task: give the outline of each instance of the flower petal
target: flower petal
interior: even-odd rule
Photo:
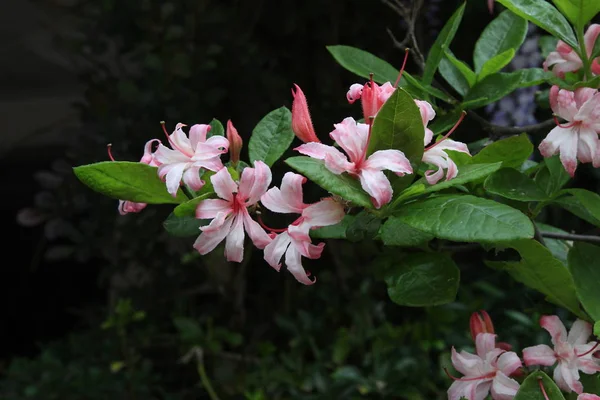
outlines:
[[[524,361],[526,366],[538,365],[545,366],[549,366],[554,365],[557,360],[555,354],[554,350],[545,344],[540,344],[542,345],[538,345],[525,348],[522,352]]]
[[[566,340],[569,344],[574,345],[578,345],[587,344],[588,340],[592,333],[592,325],[584,320],[578,319],[573,323],[569,332]]]
[[[200,190],[204,186],[205,182],[200,178],[200,168],[198,167],[192,166],[185,171],[183,175],[183,182],[190,187],[191,190],[196,191]]]
[[[334,125],[334,130],[330,133],[330,137],[348,154],[350,161],[355,163],[361,161],[366,149],[369,126],[366,124],[358,123],[351,117],[347,117],[340,123]]]
[[[190,157],[187,156],[179,151],[171,149],[161,144],[160,143],[157,149],[154,154],[156,161],[161,164],[185,163],[191,161]]]
[[[519,383],[515,380],[509,377],[499,370],[493,380],[491,391],[493,400],[512,400],[515,396],[519,388]]]
[[[223,154],[228,152],[229,146],[229,141],[224,136],[216,135],[209,138],[204,142],[199,142],[196,147],[192,158],[194,162],[195,161],[199,161],[211,159],[217,157],[219,157]]]
[[[310,227],[320,227],[334,225],[340,222],[344,218],[345,214],[343,206],[331,198],[326,198],[305,208],[302,212],[302,217],[304,217],[304,223],[309,224]]]
[[[301,255],[294,246],[289,246],[285,254],[285,261],[288,271],[290,271],[297,281],[306,285],[313,285],[316,281],[316,277],[313,281],[309,278],[301,263]]]
[[[261,198],[261,203],[268,209],[274,212],[281,213],[296,213],[301,214],[303,209],[307,207],[307,205],[303,203],[303,197],[302,184],[306,182],[306,178],[301,175],[287,171],[282,180],[281,189],[274,187],[268,190]]]
[[[210,178],[214,188],[215,193],[222,199],[232,202],[233,200],[233,193],[238,192],[238,186],[233,180],[227,168],[223,168],[220,170]]]
[[[583,393],[583,386],[579,380],[580,378],[579,373],[576,366],[569,366],[569,362],[563,362],[561,361],[555,369],[554,372],[554,379],[558,386],[562,389],[568,392],[573,391],[577,393]]]
[[[183,132],[182,128],[187,125],[181,123],[177,123],[175,131],[169,136],[169,141],[174,150],[178,150],[190,158],[194,153],[187,135]]]
[[[380,150],[375,152],[367,159],[363,165],[364,168],[379,170],[389,170],[394,172],[401,177],[405,174],[411,174],[413,171],[409,160],[405,157],[404,153],[398,150]]]
[[[225,213],[220,213],[209,225],[201,228],[202,232],[195,242],[193,246],[199,253],[203,255],[208,253],[214,249],[230,232],[233,218],[225,218]]]
[[[220,199],[207,199],[202,201],[198,204],[196,208],[195,215],[197,219],[210,219],[215,218],[220,212],[226,215],[232,212],[233,210],[232,204],[228,201]]]
[[[508,376],[512,375],[516,370],[522,367],[522,363],[518,355],[514,352],[504,352],[498,357],[497,364],[498,369]]]
[[[550,93],[550,103],[553,111],[559,116],[564,119],[568,121],[573,121],[578,111],[575,99],[575,95],[574,92],[563,89],[558,89],[558,86],[552,86]]]
[[[283,232],[275,237],[264,249],[264,258],[267,263],[279,272],[281,265],[280,261],[291,242],[291,240],[287,232]]]
[[[600,396],[593,394],[583,393],[579,395],[578,394],[577,400],[600,400]]]
[[[588,28],[584,35],[584,41],[588,57],[592,55],[592,52],[597,39],[600,34],[600,24],[591,24]]]
[[[156,139],[152,139],[148,141],[147,141],[144,147],[144,153],[141,159],[140,158],[140,162],[151,166],[158,166],[158,163],[156,159],[155,160],[155,155],[152,151],[152,147],[155,142],[157,142],[161,144],[160,140]]]
[[[245,229],[252,241],[255,246],[259,249],[264,249],[270,242],[271,244],[272,239],[258,223],[252,219],[247,210],[248,209],[242,208],[240,212],[242,216]]]
[[[171,164],[166,175],[166,183],[167,191],[174,197],[176,197],[181,181],[184,171],[188,165],[185,163],[177,163],[175,164]],[[164,165],[158,168],[160,169],[166,165]]]
[[[390,202],[393,194],[392,187],[388,179],[383,172],[375,170],[362,168],[359,174],[360,183],[362,187],[371,197],[372,202],[377,209]]]
[[[363,87],[363,85],[355,83],[351,85],[347,93],[346,97],[349,103],[352,104],[357,100],[361,98]]]
[[[271,182],[272,176],[270,168],[262,161],[258,160],[254,162],[254,168],[246,168],[243,170],[239,185],[239,196],[246,200],[246,206],[252,205],[260,200],[261,196],[265,194]]]
[[[192,149],[196,149],[199,143],[206,141],[206,137],[208,132],[210,131],[211,127],[210,125],[202,124],[194,124],[190,129],[189,134],[189,138]]]
[[[481,373],[483,366],[483,360],[478,356],[464,351],[458,352],[452,346],[451,358],[452,364],[456,370],[466,376],[477,376],[477,374],[481,375]]]
[[[307,156],[325,161],[325,165],[327,169],[336,174],[340,174],[347,171],[349,172],[354,170],[354,164],[349,162],[347,157],[335,147],[326,145],[319,143],[307,143],[295,148],[295,150]]]
[[[477,354],[480,358],[485,359],[487,354],[496,348],[495,343],[496,335],[491,333],[479,333],[476,337],[475,343],[476,345],[476,350]]]
[[[231,262],[240,262],[243,260],[244,244],[244,240],[245,236],[244,231],[244,222],[243,217],[240,212],[232,216],[233,221],[232,226],[226,238],[225,255],[227,260]]]

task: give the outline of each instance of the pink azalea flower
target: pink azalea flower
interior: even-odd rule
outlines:
[[[262,161],[255,161],[254,168],[247,167],[243,171],[239,184],[234,182],[227,168],[223,168],[210,178],[216,194],[221,199],[207,199],[199,203],[196,209],[196,219],[212,219],[209,225],[200,228],[202,232],[194,244],[194,248],[203,255],[211,251],[222,241],[226,239],[225,254],[228,261],[241,262],[243,258],[245,230],[257,248],[262,249],[271,242],[271,239],[259,224],[250,217],[248,208],[255,205],[267,190],[271,180],[271,172],[268,166]]]
[[[594,167],[600,166],[600,158],[597,132],[600,132],[600,96],[596,89],[586,88],[579,88],[573,92],[553,86],[550,91],[550,105],[555,114],[569,122],[567,125],[557,125],[539,145],[539,150],[544,157],[549,157],[559,152],[561,161],[568,173],[573,177],[577,166],[577,159],[583,163],[593,163]]]
[[[294,84],[296,91],[292,90],[292,94],[294,98],[292,105],[292,129],[296,136],[304,143],[315,142],[320,142],[315,132],[310,115],[307,102],[306,97],[301,89],[298,85]]]
[[[484,309],[479,312],[472,312],[470,319],[470,330],[473,341],[476,341],[477,336],[481,333],[488,333],[495,334],[493,323],[489,315]],[[496,347],[508,351],[510,351],[512,347],[509,343],[503,342],[496,343]]]
[[[465,376],[461,378],[455,378],[448,391],[448,400],[458,400],[463,397],[469,400],[484,400],[490,391],[494,400],[508,400],[513,399],[519,388],[518,382],[509,377],[523,365],[516,353],[506,351],[496,347],[495,342],[495,335],[490,333],[480,333],[476,339],[476,355],[463,351],[459,353],[453,348],[451,358],[454,368]]]
[[[229,147],[230,155],[230,160],[233,165],[235,165],[239,162],[241,150],[243,146],[243,141],[238,132],[231,121],[232,120],[228,120],[227,124],[226,137],[230,144],[230,149]]]
[[[161,179],[166,179],[167,191],[175,197],[180,184],[181,180],[193,190],[197,191],[205,184],[200,178],[200,168],[218,172],[223,166],[220,156],[228,151],[229,143],[226,138],[218,135],[213,136],[207,139],[207,134],[211,129],[209,125],[201,124],[194,125],[190,128],[189,137],[183,132],[182,127],[187,126],[179,122],[174,132],[167,137],[172,149],[160,144],[155,153],[155,157],[159,164],[158,174]]]
[[[593,394],[583,393],[578,395],[577,400],[600,400],[600,396]]]
[[[561,389],[570,392],[583,393],[583,387],[580,381],[579,370],[589,375],[600,371],[600,367],[593,357],[594,350],[598,346],[598,342],[587,342],[592,332],[592,325],[580,319],[576,320],[568,334],[565,327],[558,317],[559,316],[543,316],[540,320],[540,325],[550,333],[554,349],[544,344],[530,347],[523,349],[523,359],[527,366],[536,365],[551,366],[558,362],[553,375],[554,380]]]
[[[306,143],[294,149],[302,154],[322,160],[329,171],[335,174],[346,172],[358,178],[362,187],[370,196],[375,207],[379,208],[391,200],[393,192],[390,182],[382,171],[387,170],[394,171],[399,177],[413,172],[409,161],[400,150],[380,150],[373,153],[367,159],[366,155],[369,138],[369,124],[357,123],[353,118],[348,117],[338,124],[334,124],[335,130],[330,133],[331,138],[345,151],[345,155],[335,147],[317,143]]]
[[[142,211],[147,205],[146,203],[139,203],[126,200],[119,200],[118,211],[120,215],[125,215],[129,213],[138,213]],[[145,164],[152,166],[159,166],[155,158],[155,155],[152,151],[152,146],[154,142],[161,142],[157,139],[152,139],[147,142],[144,147],[144,153],[142,157],[139,162]],[[114,161],[111,151],[111,147],[109,144],[108,149],[108,153],[111,160]]]
[[[301,263],[301,256],[316,260],[320,256],[326,243],[312,244],[309,234],[310,229],[337,224],[342,220],[345,214],[342,205],[330,198],[323,199],[315,204],[304,204],[302,185],[307,180],[301,175],[289,172],[284,175],[280,189],[276,187],[269,189],[261,198],[261,203],[268,209],[277,213],[290,213],[301,214],[301,216],[278,235],[265,247],[264,258],[273,268],[279,271],[281,266],[280,262],[285,253],[285,261],[287,268],[301,284],[311,285],[316,281],[309,278]]]
[[[469,151],[466,144],[448,139],[447,138],[456,128],[462,120],[464,113],[461,118],[442,140],[426,148],[422,158],[423,162],[434,165],[438,167],[437,171],[429,170],[425,171],[425,177],[428,183],[432,185],[435,184],[444,177],[444,169],[447,169],[446,178],[447,181],[456,177],[458,173],[458,167],[445,151],[450,150],[466,153],[470,155]],[[427,127],[428,123],[435,117],[435,112],[432,107],[427,101],[415,100],[421,114],[423,124],[425,128],[424,145],[426,146],[433,140],[433,132]]]
[[[557,44],[556,51],[550,52],[543,64],[544,70],[552,69],[552,71],[556,76],[564,78],[566,72],[573,72],[577,71],[583,67],[583,62],[577,53],[567,44],[559,40]],[[588,58],[591,56],[596,40],[600,34],[600,24],[591,24],[584,36],[584,40]],[[600,58],[596,58],[592,63],[592,73],[596,75],[600,75]]]

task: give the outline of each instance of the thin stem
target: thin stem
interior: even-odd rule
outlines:
[[[593,75],[591,75],[591,63],[587,53],[587,50],[585,45],[584,30],[582,25],[577,28],[577,36],[578,40],[579,48],[577,52],[582,60],[584,73],[584,80],[586,80]]]
[[[533,222],[534,230],[534,239],[544,246],[546,246],[546,244],[543,238],[543,236],[537,225],[534,223]]]
[[[211,400],[220,400],[214,389],[206,372],[202,355],[197,356],[197,370],[203,386],[207,392]]]
[[[488,132],[493,138],[496,138],[505,135],[517,135],[523,133],[531,134],[546,133],[551,128],[555,126],[555,122],[553,118],[547,120],[537,124],[519,127],[508,127],[496,125],[489,122],[473,111],[468,111],[468,115],[478,122],[482,126],[483,130]]]
[[[542,237],[544,237],[552,239],[556,239],[572,241],[576,241],[592,243],[600,244],[600,236],[584,235],[564,233],[551,232],[547,232],[541,231],[540,233]]]
[[[543,385],[542,378],[540,377],[538,377],[538,381],[540,388],[541,391],[543,395],[545,400],[549,400],[548,396],[545,389]]]
[[[195,197],[191,191],[184,185],[182,185],[181,188],[183,192],[189,199],[193,199]]]

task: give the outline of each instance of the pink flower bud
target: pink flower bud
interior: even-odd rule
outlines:
[[[231,162],[235,165],[239,162],[241,150],[243,146],[243,141],[239,134],[237,130],[229,119],[227,123],[226,136],[230,145],[229,149]]]
[[[471,314],[470,321],[470,327],[471,335],[474,341],[475,341],[478,334],[483,333],[490,333],[495,334],[493,324],[489,315],[484,309],[479,312],[475,312]]]
[[[294,84],[296,91],[292,90],[292,94],[294,98],[292,105],[292,129],[298,138],[305,143],[316,142],[320,142],[315,133],[308,107],[306,97],[298,85]]]

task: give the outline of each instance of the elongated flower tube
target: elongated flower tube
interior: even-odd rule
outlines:
[[[201,201],[196,208],[196,219],[212,219],[209,225],[200,228],[202,232],[195,242],[194,247],[200,254],[204,255],[211,251],[222,241],[226,239],[225,250],[225,255],[228,261],[241,262],[243,258],[245,231],[249,236],[256,247],[262,249],[271,242],[271,238],[258,223],[251,218],[247,208],[256,205],[262,195],[266,192],[271,181],[271,172],[268,166],[262,161],[255,161],[254,168],[248,167],[243,170],[239,183],[235,183],[226,167],[220,170],[210,178],[219,199],[209,199]]]
[[[220,156],[228,151],[229,141],[218,134],[207,139],[207,133],[211,130],[210,125],[200,124],[193,125],[190,129],[189,138],[183,131],[184,124],[178,123],[174,132],[167,137],[172,149],[160,144],[154,155],[160,165],[158,170],[159,178],[166,180],[167,190],[174,198],[182,180],[194,191],[199,190],[204,184],[199,173],[201,168],[213,171],[219,171],[223,166]]]
[[[292,89],[292,94],[294,98],[292,105],[292,129],[296,136],[304,143],[315,142],[321,142],[316,135],[310,115],[307,102],[306,97],[301,89],[298,85],[294,84],[296,90]]]
[[[228,120],[227,124],[226,135],[227,139],[229,142],[230,146],[229,150],[230,154],[230,160],[233,165],[237,165],[240,159],[240,155],[243,145],[243,141],[238,132],[231,121],[232,120]]]
[[[274,238],[274,240],[265,247],[264,257],[271,267],[279,271],[281,266],[281,260],[284,255],[287,268],[300,283],[310,285],[315,282],[316,278],[311,280],[301,264],[301,256],[315,260],[321,256],[325,243],[313,244],[309,235],[310,229],[338,224],[345,215],[342,205],[330,198],[323,199],[315,204],[304,204],[302,185],[307,180],[301,175],[289,172],[285,174],[280,188],[275,187],[268,190],[261,198],[261,203],[268,209],[277,213],[285,213],[302,214],[296,220]]]

